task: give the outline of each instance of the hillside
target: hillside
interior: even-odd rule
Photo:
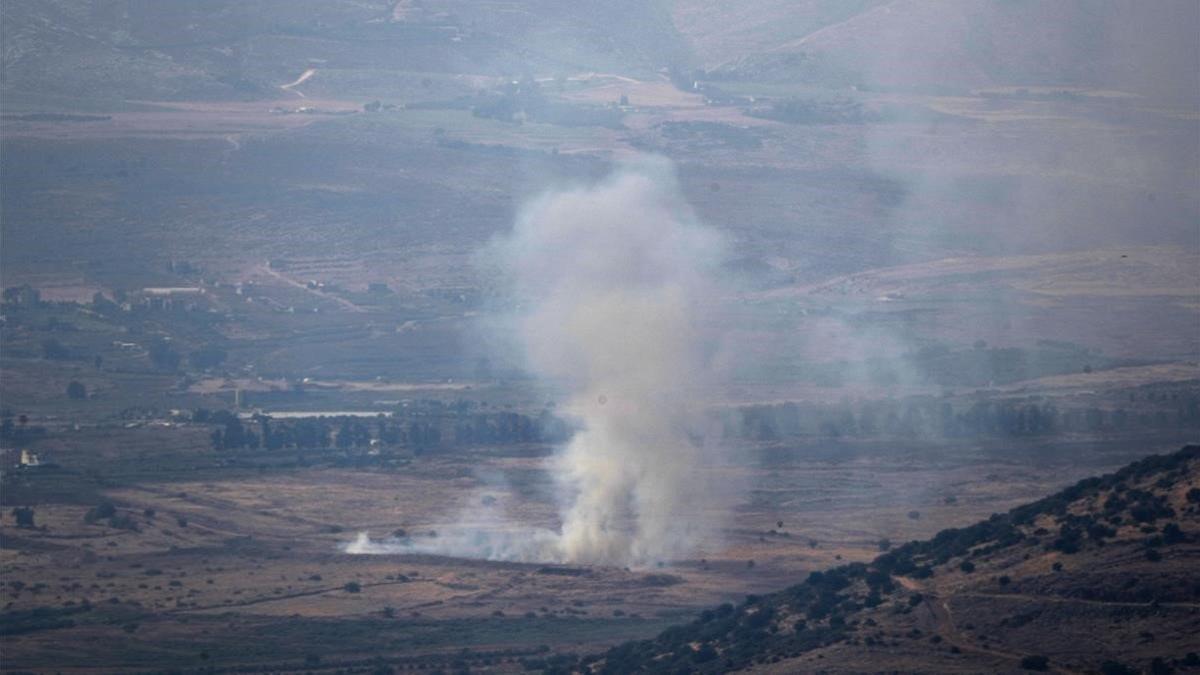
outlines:
[[[711,673],[745,669],[760,672],[1003,672],[1040,669],[1056,672],[1159,673],[1200,668],[1194,637],[1200,629],[1200,587],[1195,578],[1195,563],[1200,547],[1200,446],[1188,446],[1172,454],[1149,457],[1103,477],[1087,479],[1058,493],[965,528],[944,530],[928,541],[910,543],[884,553],[868,564],[852,564],[812,574],[805,581],[785,590],[705,611],[693,623],[668,629],[654,639],[628,643],[579,663],[582,672]]]
[[[1195,35],[1200,26],[1200,15],[1194,2],[1133,3],[1126,0],[1049,2],[1019,2],[984,0],[944,3],[910,0],[838,2],[806,0],[798,10],[795,3],[768,0],[740,3],[723,3],[712,0],[679,0],[674,8],[678,26],[690,40],[703,68],[722,77],[801,80],[822,84],[867,85],[888,88],[968,88],[1015,86],[1079,87],[1118,90],[1163,97],[1196,96],[1193,73],[1165,67],[1184,53],[1192,64],[1197,61]]]
[[[597,6],[530,0],[481,4],[449,0],[294,1],[185,3],[130,0],[87,2],[52,0],[48,2],[6,4],[0,33],[3,43],[0,79],[9,106],[76,107],[84,101],[113,103],[130,100],[264,100],[297,93],[285,85],[314,70],[303,95],[325,97],[366,96],[444,97],[461,93],[460,76],[488,77],[557,76],[584,71],[652,73],[686,59],[686,50],[673,29],[670,14],[657,3],[609,2]]]
[[[1200,26],[1197,4],[1175,0],[1149,4],[1125,0],[1045,2],[986,0],[940,3],[923,0],[753,0],[733,4],[716,0],[609,1],[601,3],[566,3],[538,0],[474,3],[457,0],[273,0],[251,3],[51,0],[6,4],[1,28],[0,81],[10,106],[79,107],[82,101],[171,100],[266,100],[287,93],[281,88],[312,68],[316,73],[303,94],[323,98],[376,96],[445,98],[463,93],[463,77],[565,77],[588,71],[649,79],[668,68],[695,68],[701,79],[787,82],[835,88],[943,91],[1043,87],[1127,92],[1157,98],[1196,100],[1197,90],[1190,67],[1200,56],[1194,37]]]

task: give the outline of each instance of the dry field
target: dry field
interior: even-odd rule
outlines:
[[[91,502],[36,505],[37,530],[19,529],[6,517],[0,530],[5,612],[92,606],[74,625],[7,637],[6,650],[11,668],[34,664],[64,641],[88,646],[78,655],[55,660],[64,668],[86,668],[87,656],[121,668],[140,669],[158,663],[166,644],[174,665],[265,663],[286,667],[289,653],[303,659],[306,630],[344,630],[354,635],[343,644],[321,642],[326,663],[351,658],[367,641],[391,638],[377,653],[414,662],[466,646],[481,653],[535,654],[541,644],[559,651],[585,651],[652,633],[705,607],[789,585],[810,571],[877,555],[883,538],[899,543],[971,522],[1035,498],[1069,482],[1126,461],[1128,444],[1088,442],[1024,449],[1045,459],[1032,464],[1010,447],[948,446],[934,452],[904,445],[762,445],[739,448],[737,462],[711,470],[720,485],[738,486],[727,509],[714,498],[712,520],[724,524],[688,558],[640,568],[572,567],[414,555],[349,555],[340,550],[362,530],[380,539],[401,528],[415,538],[428,537],[492,499],[513,523],[554,528],[558,522],[552,482],[540,454],[482,451],[451,457],[422,458],[396,470],[313,469],[223,473],[206,468],[201,479],[189,480],[186,469],[170,478],[102,488],[92,501],[110,500],[137,525],[137,531],[85,521]],[[245,642],[278,630],[279,620],[292,622],[270,656],[245,650]],[[72,450],[63,446],[55,456],[70,459]]]

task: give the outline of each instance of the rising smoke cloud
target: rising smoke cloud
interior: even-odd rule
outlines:
[[[597,185],[548,192],[524,207],[509,235],[493,243],[488,252],[502,272],[518,310],[510,325],[530,372],[565,393],[565,412],[578,420],[580,429],[552,460],[552,472],[560,492],[561,528],[558,532],[517,527],[500,517],[472,514],[436,538],[379,543],[362,536],[346,550],[356,554],[410,551],[502,559],[629,565],[674,558],[687,553],[714,528],[711,490],[706,489],[701,466],[711,450],[704,439],[702,418],[695,404],[708,378],[705,354],[706,334],[700,320],[722,294],[715,279],[724,246],[719,233],[700,224],[680,194],[672,166],[664,159],[643,157],[622,166]]]

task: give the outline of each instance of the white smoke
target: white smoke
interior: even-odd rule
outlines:
[[[530,372],[565,391],[567,413],[579,419],[581,429],[553,460],[552,470],[562,492],[561,531],[532,530],[494,522],[486,525],[462,523],[428,540],[374,543],[362,536],[349,552],[372,553],[406,550],[498,559],[617,564],[637,564],[679,557],[715,530],[713,492],[706,486],[701,467],[707,453],[695,404],[707,377],[702,319],[721,295],[714,281],[723,246],[720,235],[699,223],[681,195],[670,163],[656,158],[643,158],[626,165],[595,186],[548,192],[522,210],[511,233],[489,249],[507,278],[519,310],[513,325]]]

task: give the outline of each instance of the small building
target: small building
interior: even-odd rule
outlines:
[[[142,289],[142,294],[147,296],[158,297],[192,296],[205,294],[205,290],[201,287],[147,287]]]
[[[202,308],[206,290],[201,287],[147,287],[132,295],[129,303],[132,308],[164,310],[181,309],[189,311],[195,311]]]

